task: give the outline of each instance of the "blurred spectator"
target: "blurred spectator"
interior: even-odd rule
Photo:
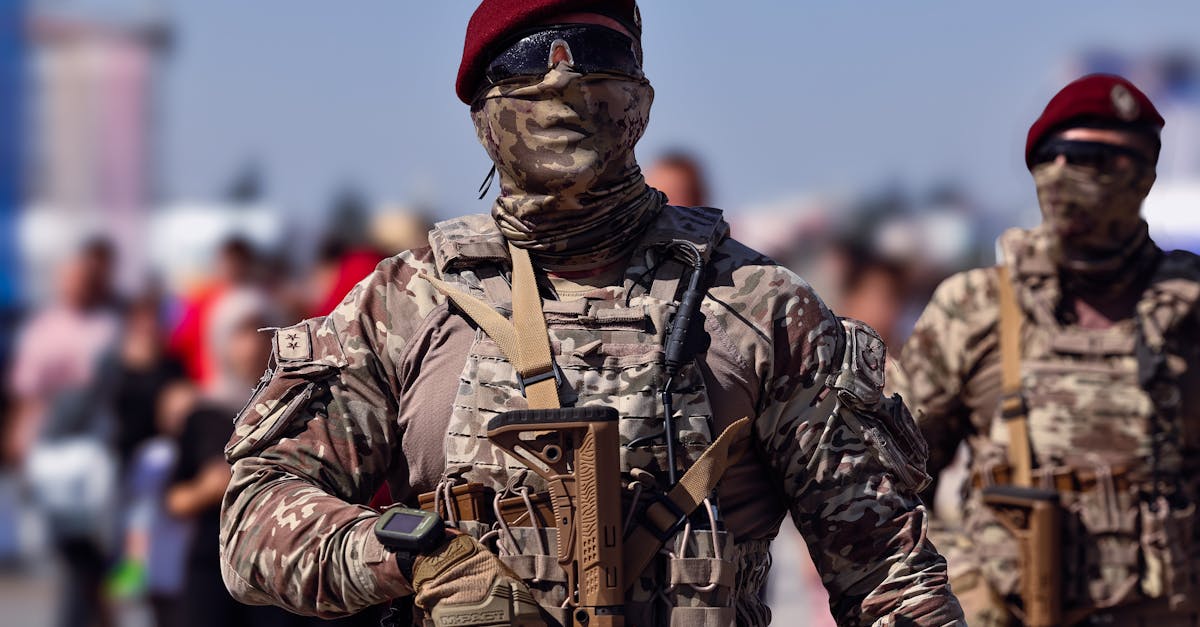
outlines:
[[[430,220],[422,213],[402,206],[385,206],[370,222],[370,239],[376,248],[386,256],[394,255],[407,250],[417,249],[428,245],[428,233],[432,227]]]
[[[223,449],[232,432],[231,416],[244,404],[269,357],[270,335],[256,331],[275,322],[266,295],[258,289],[243,287],[227,291],[208,314],[209,343],[213,347],[212,382],[184,420],[178,443],[178,460],[165,502],[167,512],[176,517],[194,521],[194,538],[186,557],[186,578],[181,599],[181,614],[186,625],[265,626],[291,624],[292,616],[277,608],[244,606],[231,599],[220,576],[218,544],[220,503],[230,477],[230,469],[224,458]]]
[[[225,242],[217,252],[212,279],[189,295],[185,296],[181,318],[171,338],[170,345],[173,352],[181,358],[190,377],[204,388],[211,384],[215,375],[211,345],[207,333],[210,313],[214,307],[228,291],[253,284],[256,274],[257,254],[250,240],[239,237],[233,237]]]
[[[355,285],[372,272],[382,259],[383,255],[368,247],[352,247],[335,239],[329,239],[321,246],[316,264],[311,275],[312,288],[310,293],[316,298],[309,316],[323,316],[329,314]]]
[[[120,500],[125,525],[124,542],[118,565],[109,578],[108,590],[111,595],[124,599],[139,596],[148,591],[152,609],[160,626],[171,624],[166,606],[158,589],[146,590],[150,558],[161,559],[161,546],[152,546],[152,541],[163,534],[163,518],[159,513],[166,474],[174,463],[174,450],[171,441],[158,436],[159,430],[157,412],[164,389],[184,379],[183,365],[165,352],[165,331],[160,312],[161,299],[156,291],[151,290],[131,303],[125,317],[124,332],[119,343],[113,406],[116,421],[114,443],[124,482]],[[177,544],[184,542],[183,530],[175,530],[170,540]]]
[[[161,318],[160,299],[156,293],[151,292],[133,302],[127,312],[120,347],[120,361],[117,386],[114,396],[114,408],[117,419],[115,443],[119,459],[124,463],[130,460],[135,450],[146,440],[157,434],[155,413],[159,397],[166,386],[184,377],[183,365],[176,359],[166,353],[166,332]]]
[[[905,308],[908,291],[908,284],[904,265],[874,253],[868,249],[852,245],[843,245],[840,249],[841,265],[843,273],[838,291],[841,300],[836,308],[838,315],[856,319],[866,323],[878,332],[891,353],[899,347],[904,338],[898,335]]]
[[[165,492],[178,461],[178,445],[186,418],[196,403],[197,392],[194,385],[183,379],[176,379],[164,386],[156,400],[155,423],[159,434],[139,444],[128,466],[127,521],[122,559],[109,582],[109,593],[119,598],[144,598],[149,605],[156,627],[176,627],[184,624],[179,599],[183,591],[186,555],[192,543],[192,527],[190,520],[168,515],[165,509]]]
[[[50,540],[64,565],[65,581],[60,594],[58,625],[111,625],[112,616],[101,595],[101,583],[106,564],[106,541],[112,528],[105,523],[113,516],[116,468],[107,440],[111,430],[110,417],[105,413],[111,393],[113,364],[119,324],[112,287],[114,252],[107,240],[91,240],[61,268],[55,301],[33,314],[21,332],[13,364],[10,385],[16,402],[5,439],[5,451],[8,461],[26,464],[26,477],[34,497],[49,522]]]
[[[646,175],[646,184],[666,194],[669,204],[683,206],[706,206],[709,201],[706,177],[698,159],[686,152],[676,151],[664,154],[648,168]]]

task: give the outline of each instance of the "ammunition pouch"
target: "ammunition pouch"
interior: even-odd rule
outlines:
[[[673,627],[722,626],[735,624],[735,613],[731,597],[735,581],[737,565],[732,559],[733,553],[732,540],[726,531],[693,530],[686,524],[681,533],[677,534],[668,545],[669,549],[666,565],[666,586],[662,591],[670,616],[669,624]]]
[[[706,529],[694,528],[690,518],[661,494],[647,495],[627,490],[622,493],[622,508],[631,524],[643,526],[664,543],[663,568],[647,570],[648,575],[633,585],[632,597],[639,600],[625,609],[631,624],[666,624],[685,627],[734,625],[735,619],[731,599],[739,569],[732,539],[725,530],[712,531],[715,520],[707,522]],[[471,482],[420,495],[420,507],[454,521],[461,530],[484,539],[493,538],[501,560],[524,581],[542,610],[563,625],[571,625],[570,615],[564,607],[567,576],[556,558],[558,537],[549,493],[517,488],[515,497],[500,495],[481,484]],[[662,612],[669,613],[669,620],[663,620]]]
[[[1122,466],[1113,466],[1109,472],[1102,472],[1098,469],[1078,468],[1060,466],[1051,468],[1038,468],[1033,471],[1034,482],[1038,487],[1063,493],[1081,493],[1105,488],[1107,481],[1111,480],[1114,489],[1119,492],[1128,492],[1133,486],[1130,473]],[[993,486],[1005,486],[1013,484],[1013,474],[1010,465],[1002,464],[990,464],[985,468],[975,470],[970,476],[975,489],[981,489]]]
[[[1200,593],[1200,586],[1197,581],[1196,529],[1196,503],[1189,503],[1183,507],[1172,508],[1166,498],[1160,497],[1155,500],[1140,504],[1142,558],[1144,574],[1141,580],[1141,592],[1150,599],[1164,599],[1172,610],[1181,609],[1197,602],[1196,595]]]

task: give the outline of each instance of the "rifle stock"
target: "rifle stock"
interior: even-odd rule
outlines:
[[[487,435],[491,442],[528,466],[546,481],[551,497],[558,537],[557,559],[567,575],[568,595],[577,594],[572,603],[572,620],[577,627],[624,627],[624,586],[618,415],[612,407],[574,407],[570,408],[509,411],[489,421]]]
[[[1062,514],[1058,493],[1054,491],[1007,485],[984,488],[982,495],[984,503],[994,512],[998,520],[1017,538],[1020,551],[1021,567],[1021,595],[1025,616],[1024,624],[1030,627],[1055,627],[1064,624],[1062,596],[1061,539]]]

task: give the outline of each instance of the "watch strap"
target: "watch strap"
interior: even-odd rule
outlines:
[[[413,566],[418,553],[409,551],[395,551],[394,554],[397,565],[401,573],[405,579],[411,586],[413,581]]]

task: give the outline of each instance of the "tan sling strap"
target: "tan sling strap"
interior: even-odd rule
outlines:
[[[637,525],[623,543],[624,563],[627,575],[625,584],[627,589],[637,582],[641,574],[657,555],[659,550],[676,531],[681,528],[686,519],[710,494],[729,467],[740,458],[743,449],[731,450],[734,444],[744,439],[750,422],[749,417],[744,417],[727,426],[717,438],[686,471],[664,498],[649,505],[644,512],[642,524]]]
[[[426,274],[425,278],[469,317],[494,341],[516,369],[530,409],[553,409],[561,406],[558,390],[558,377],[551,353],[549,339],[531,260],[527,251],[509,244],[509,250],[512,261],[513,318],[511,322],[482,300],[459,291],[445,282]]]
[[[1008,426],[1009,442],[1007,451],[1015,485],[1032,487],[1032,456],[1029,438],[1027,414],[1021,393],[1020,346],[1021,316],[1008,268],[1000,264],[997,268],[998,280],[999,321],[999,337],[1002,381],[1001,416]]]

